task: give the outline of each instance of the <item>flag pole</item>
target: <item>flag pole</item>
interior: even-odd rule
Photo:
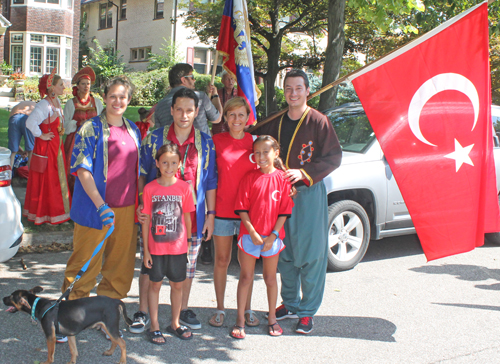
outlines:
[[[308,102],[311,99],[332,88],[347,80],[349,76],[361,70],[361,68],[350,74],[340,78],[329,84],[323,87],[317,91],[307,97]],[[277,117],[282,115],[290,109],[287,106],[286,108],[265,118],[265,119],[247,130],[247,132],[251,132],[266,124]]]
[[[213,66],[211,78],[211,85],[214,85],[214,82],[217,68],[218,60],[219,51],[217,50],[216,49],[215,56],[215,57],[213,61]]]
[[[416,41],[421,37],[425,36],[427,33],[421,35],[407,43],[395,49],[378,59],[352,72],[347,75],[342,77],[323,87],[314,93],[307,97],[308,102],[311,99],[349,79],[356,74],[375,63],[380,61],[412,43]],[[263,120],[247,130],[247,132],[252,132],[288,111],[288,106],[282,110],[267,117]],[[492,4],[495,0],[488,0],[488,5]]]

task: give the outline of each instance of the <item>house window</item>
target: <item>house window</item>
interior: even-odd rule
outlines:
[[[127,4],[127,0],[121,0],[120,3],[120,20],[125,20],[126,18]]]
[[[105,4],[100,4],[99,11],[100,16],[99,29],[113,28],[112,27],[112,5],[108,7],[108,3],[103,3]]]
[[[164,18],[164,0],[155,0],[155,19]]]
[[[130,60],[131,62],[136,61],[147,61],[149,57],[149,55],[151,51],[151,47],[143,47],[139,48],[135,48],[131,49],[131,53]]]
[[[20,4],[24,4],[25,2],[25,0],[13,0],[12,3],[12,4],[16,5]]]
[[[35,46],[31,46],[30,53],[30,72],[39,73],[43,72],[42,71],[42,47]]]
[[[136,49],[131,49],[131,56],[130,60],[133,61],[137,61],[138,59],[138,50]]]
[[[59,0],[34,0],[35,2],[40,3],[58,4],[59,4]]]
[[[48,43],[59,44],[60,42],[60,38],[59,36],[55,36],[47,35],[46,38],[46,42]]]
[[[22,69],[23,63],[23,46],[21,45],[16,45],[11,47],[11,64],[14,70]]]
[[[66,45],[67,47],[71,47],[72,43],[72,39],[70,38],[66,38]]]
[[[57,73],[57,69],[59,57],[59,48],[53,48],[47,47],[46,52],[46,73],[50,73],[54,67],[55,68]]]
[[[23,43],[23,34],[12,34],[11,37],[11,43]]]
[[[194,63],[193,67],[197,73],[204,74],[206,73],[207,55],[207,49],[199,48],[195,48],[194,53]]]
[[[73,7],[73,0],[67,0],[67,7],[68,9],[72,9]]]
[[[37,34],[31,34],[30,39],[31,37],[31,42],[34,43],[43,43],[43,35]]]
[[[67,77],[71,77],[71,49],[66,49],[65,69],[65,73]]]

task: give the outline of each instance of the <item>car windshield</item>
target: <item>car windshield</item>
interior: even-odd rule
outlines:
[[[364,153],[375,139],[375,135],[366,115],[360,106],[355,108],[341,108],[332,110],[326,113],[332,123],[337,135],[343,151],[359,153]]]

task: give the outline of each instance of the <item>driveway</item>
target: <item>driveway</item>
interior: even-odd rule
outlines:
[[[200,266],[193,286],[191,304],[203,324],[202,329],[197,331],[193,340],[185,342],[167,335],[167,345],[155,346],[147,342],[143,336],[124,332],[128,353],[128,363],[138,364],[153,363],[211,363],[222,362],[259,363],[275,362],[286,363],[481,363],[498,363],[500,356],[499,332],[500,314],[500,270],[499,259],[500,247],[492,246],[481,247],[472,252],[427,263],[415,235],[372,242],[365,259],[353,270],[339,273],[328,273],[326,290],[323,304],[315,319],[314,332],[306,336],[294,334],[295,320],[282,321],[284,336],[275,338],[267,335],[263,313],[267,311],[266,293],[259,262],[257,268],[258,274],[254,285],[253,306],[262,322],[258,328],[247,328],[247,338],[238,342],[227,335],[235,319],[238,264],[233,261],[230,267],[226,296],[227,314],[223,328],[212,328],[207,323],[215,305],[215,296],[212,283],[212,266]],[[42,285],[46,290],[41,294],[57,299],[69,251],[60,253],[28,254],[22,256],[29,269],[23,270],[19,262],[20,256],[0,265],[0,297],[7,295],[16,289]],[[4,307],[0,307],[0,339],[1,363],[35,363],[46,360],[46,344],[40,327],[31,325],[28,315],[6,313]],[[100,356],[109,344],[100,332],[87,330],[76,337],[80,355],[77,363],[115,363],[119,357],[119,348],[111,358]],[[168,284],[163,285],[160,300],[160,325],[164,329],[169,321],[170,309]],[[125,300],[130,318],[138,307],[137,268],[130,296]],[[66,363],[70,357],[67,344],[57,344],[54,363]]]

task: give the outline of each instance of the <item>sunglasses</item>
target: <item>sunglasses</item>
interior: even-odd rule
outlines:
[[[182,77],[188,78],[192,78],[194,81],[195,79],[194,75],[190,74],[192,75],[187,75]]]

